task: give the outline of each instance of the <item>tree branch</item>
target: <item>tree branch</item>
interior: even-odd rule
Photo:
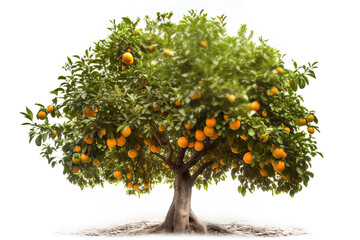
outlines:
[[[155,153],[155,155],[162,159],[165,163],[169,165],[170,169],[171,169],[175,171],[179,168],[170,160],[172,159],[173,151],[171,144],[168,138],[166,138],[166,142],[161,141],[161,137],[159,133],[157,132],[155,132],[154,135],[160,145],[163,146],[166,144],[168,150],[168,154],[166,158],[163,156],[159,154]],[[164,135],[163,135],[163,136],[167,137]]]
[[[207,167],[213,164],[214,162],[214,160],[213,160],[206,162],[202,164],[192,176],[192,181],[194,182],[199,175],[202,174],[202,173],[206,168]]]
[[[183,171],[185,171],[189,169],[193,166],[200,160],[202,156],[204,156],[207,151],[213,149],[217,146],[217,144],[213,142],[214,143],[208,144],[206,145],[203,150],[199,152],[195,152],[191,158],[184,166]]]
[[[176,160],[176,164],[179,168],[180,167],[183,165],[184,165],[184,161],[183,160],[186,152],[186,148],[183,148],[179,147],[178,154]]]

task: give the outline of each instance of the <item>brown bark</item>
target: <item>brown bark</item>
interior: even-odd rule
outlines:
[[[195,216],[191,209],[191,197],[193,180],[188,170],[182,173],[177,172],[175,176],[174,191],[174,197],[167,214],[165,220],[161,226],[161,231],[166,232],[182,233],[186,233],[194,231],[200,233],[207,233],[207,229],[205,225]]]

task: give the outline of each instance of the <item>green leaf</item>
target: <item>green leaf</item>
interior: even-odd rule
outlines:
[[[41,146],[42,139],[42,135],[40,134],[35,140],[35,142],[37,146]]]
[[[300,174],[298,175],[303,175],[303,171],[298,167],[296,167],[296,171]]]
[[[248,130],[248,135],[250,136],[254,136],[255,135],[255,131],[251,128],[249,129]]]
[[[32,111],[28,108],[26,106],[26,110],[30,120],[33,121],[33,115]]]
[[[132,23],[132,21],[127,17],[122,17],[122,19],[126,24],[131,25]]]

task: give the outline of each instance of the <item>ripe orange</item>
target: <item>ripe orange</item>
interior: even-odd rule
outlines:
[[[170,57],[174,56],[173,55],[172,51],[168,50],[164,50],[164,55]]]
[[[139,87],[142,88],[146,86],[147,86],[148,82],[147,80],[144,80],[142,84],[142,82],[140,79],[138,82]]]
[[[82,153],[80,158],[82,163],[87,163],[91,161],[90,157],[89,156],[89,155]]]
[[[195,144],[195,142],[191,141],[193,142],[189,142],[188,145],[189,148],[193,148]]]
[[[80,146],[76,146],[75,149],[76,154],[77,153],[81,152],[82,148]]]
[[[281,148],[275,148],[272,153],[273,157],[277,159],[278,159],[282,158],[284,154],[284,150]]]
[[[216,162],[212,164],[211,167],[213,169],[220,167],[218,166],[220,165]]]
[[[191,98],[192,98],[192,100],[200,99],[202,96],[201,92],[197,90],[198,91],[195,91]]]
[[[151,45],[148,47],[149,51],[153,51],[155,48],[155,46],[153,45]]]
[[[100,130],[100,131],[103,135],[104,137],[106,135],[106,131],[104,130]]]
[[[132,52],[130,48],[126,50],[128,51],[127,52],[131,53]]]
[[[126,176],[128,179],[132,178],[132,174],[129,172],[129,174],[128,172]]]
[[[269,135],[263,134],[260,136],[260,141],[264,143],[268,142],[269,138]]]
[[[94,137],[90,137],[90,135],[87,139],[84,135],[84,141],[88,144],[92,144],[94,140]]]
[[[46,109],[46,113],[52,113],[54,109],[54,106],[52,105],[48,106]]]
[[[54,130],[52,136],[51,136],[53,140],[57,135],[57,131],[55,130]]]
[[[194,147],[196,151],[201,151],[204,147],[204,145],[202,141],[195,141]]]
[[[302,118],[301,117],[299,121],[296,121],[296,125],[300,126],[304,126],[306,124],[306,120]]]
[[[207,46],[207,41],[201,41],[200,43],[202,47],[206,48]]]
[[[206,138],[206,136],[202,130],[196,130],[195,135],[196,140],[200,141],[204,141]],[[196,144],[195,145],[196,147]]]
[[[244,134],[243,134],[239,137],[241,138],[245,141],[248,139],[248,138],[249,137]]]
[[[219,168],[217,168],[215,169],[216,173],[218,173],[222,170]]]
[[[122,62],[126,64],[128,66],[133,64],[134,60],[134,59],[131,53],[127,52],[123,54],[122,57]]]
[[[252,110],[256,111],[260,109],[260,105],[259,102],[255,101],[253,102],[252,102],[250,106],[251,110]]]
[[[227,97],[230,102],[234,102],[235,100],[235,96],[231,94],[229,95],[227,96],[229,97]]]
[[[278,88],[274,87],[273,88],[272,86],[271,91],[273,94],[277,94],[278,92]]]
[[[163,132],[164,130],[165,132],[165,126],[162,125],[158,127],[159,131]]]
[[[151,144],[152,146],[152,140],[148,139],[145,139],[143,140],[145,144],[150,146]]]
[[[148,189],[149,188],[149,184],[145,183],[144,185],[144,189]]]
[[[237,148],[235,147],[231,147],[231,150],[234,154],[238,154],[239,153]]]
[[[141,147],[142,146],[138,143],[137,142],[134,146],[134,149],[137,151],[139,151]]]
[[[314,116],[310,114],[307,118],[307,120],[306,118],[307,122],[313,122],[314,120]]]
[[[216,123],[216,120],[214,116],[210,117],[212,118],[207,118],[206,121],[206,126],[208,127],[212,127],[210,128],[215,127]]]
[[[185,128],[189,130],[191,129],[191,125],[189,124],[185,124]]]
[[[139,34],[140,32],[139,28],[138,30],[137,28],[135,31],[136,34]]]
[[[117,143],[115,138],[108,138],[106,142],[108,147],[109,147],[110,150],[115,147]]]
[[[175,105],[177,106],[181,106],[182,104],[182,103],[181,99],[177,99],[179,100],[176,100]]]
[[[235,163],[233,163],[231,164],[232,168],[237,168],[237,164]]]
[[[160,146],[157,147],[156,145],[153,145],[149,146],[150,151],[154,153],[156,153],[160,152],[161,148]]]
[[[219,161],[221,165],[226,165],[226,164],[223,159],[219,159],[221,160]]]
[[[75,164],[79,164],[80,163],[80,159],[78,158],[73,157],[72,160],[73,163]]]
[[[186,148],[188,145],[188,139],[185,137],[180,137],[178,140],[178,145],[182,148]]]
[[[283,161],[279,161],[277,165],[275,166],[273,166],[274,170],[277,172],[281,173],[285,168],[285,163]]]
[[[315,132],[313,128],[311,127],[310,127],[307,129],[310,134],[313,134]]]
[[[289,133],[290,133],[290,128],[288,127],[283,128]]]
[[[116,145],[120,146],[124,146],[126,143],[126,138],[123,136],[118,137],[120,138],[116,138]]]
[[[263,177],[268,176],[268,173],[266,169],[262,168],[260,171],[261,176],[265,176]]]
[[[211,140],[216,140],[218,138],[219,134],[219,132],[217,135],[216,132],[214,132],[214,135],[210,136],[209,136]],[[220,134],[221,134],[222,133],[220,133]]]
[[[229,116],[230,115],[225,115],[223,116],[225,121],[226,120],[227,120]]]
[[[136,158],[138,153],[137,152],[135,149],[130,149],[128,152],[128,156],[133,159],[134,158]]]
[[[234,121],[229,121],[229,125],[230,129],[235,130],[239,129],[241,124],[240,120],[238,119]]]
[[[281,74],[285,72],[284,71],[283,68],[279,67],[278,68],[277,66],[276,71]]]
[[[94,110],[88,107],[87,108],[83,113],[86,117],[96,117],[96,115],[97,109]]]
[[[217,133],[215,133],[215,129],[212,127],[205,126],[203,130],[204,134],[209,137],[213,136]]]
[[[115,171],[114,176],[117,180],[118,179],[122,177],[122,176],[121,172],[117,171]]]
[[[189,136],[193,133],[189,130],[186,132],[188,136]]]
[[[46,119],[47,114],[43,111],[39,111],[38,115],[37,115],[39,119],[43,120]]]
[[[96,158],[93,162],[94,165],[96,166],[100,166],[101,164],[102,163],[98,160]]]
[[[274,95],[272,91],[269,91],[268,94],[268,96],[273,96]]]
[[[268,114],[267,114],[266,110],[263,110],[262,115],[263,117],[267,117]]]
[[[133,184],[130,182],[127,184],[127,188],[131,188],[129,189],[133,188]]]
[[[136,183],[133,187],[133,188],[135,191],[139,190],[139,187]]]
[[[73,166],[72,171],[72,173],[78,173],[79,171],[79,166]]]
[[[252,157],[252,156],[251,152],[248,152],[244,154],[243,159],[245,163],[250,164],[253,162]]]
[[[128,127],[123,130],[121,132],[124,137],[128,137],[131,133],[131,129],[132,128]]]

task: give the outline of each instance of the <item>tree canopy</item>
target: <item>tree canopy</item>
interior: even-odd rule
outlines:
[[[28,107],[22,114],[31,121],[23,124],[31,126],[29,135],[42,150],[41,154],[53,167],[57,164],[62,165],[68,180],[82,188],[99,184],[103,186],[104,182],[125,184],[128,194],[149,193],[157,183],[165,182],[173,184],[176,171],[181,164],[192,173],[195,187],[207,189],[209,184],[225,180],[228,171],[232,178],[239,181],[238,191],[244,195],[248,191],[252,192],[257,188],[275,193],[285,192],[292,196],[306,186],[313,173],[309,171],[312,157],[319,153],[313,135],[314,131],[318,131],[316,113],[302,105],[303,98],[295,92],[309,84],[309,77],[315,78],[316,62],[299,66],[294,60],[292,66],[286,67],[282,55],[261,37],[257,41],[253,40],[253,32],[247,30],[246,25],[241,25],[236,36],[228,36],[224,16],[209,18],[205,13],[191,11],[177,23],[171,21],[172,13],[157,14],[157,18],[144,17],[145,27],[139,28],[140,19],[132,20],[125,16],[120,23],[111,20],[110,34],[86,50],[83,56],[75,55],[67,58],[64,68],[68,74],[59,77],[60,86],[51,92],[54,96],[51,104],[37,104],[39,109],[35,116]],[[53,124],[52,118],[62,119]]]

